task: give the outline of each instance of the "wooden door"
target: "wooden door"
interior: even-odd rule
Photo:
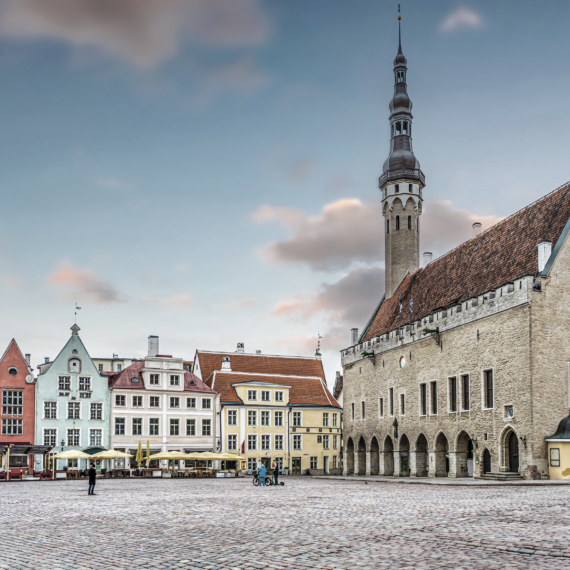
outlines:
[[[488,449],[485,449],[483,453],[483,472],[486,473],[490,473],[491,471],[491,457],[490,453]]]
[[[508,446],[509,452],[509,472],[518,472],[519,468],[519,451],[518,438],[514,432],[512,432],[509,438],[509,442]]]

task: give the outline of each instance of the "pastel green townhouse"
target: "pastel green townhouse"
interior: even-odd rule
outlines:
[[[72,333],[70,338],[56,358],[40,365],[37,380],[36,405],[36,442],[46,445],[55,445],[57,451],[78,450],[91,454],[108,448],[109,436],[109,393],[107,376],[100,373],[87,351],[78,333],[80,329],[76,324],[71,327]],[[61,469],[65,466],[84,468],[87,464],[86,460],[75,460],[65,461],[59,460],[56,468]]]

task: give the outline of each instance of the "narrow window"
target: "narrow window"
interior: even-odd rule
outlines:
[[[484,371],[485,381],[485,408],[493,408],[493,374],[492,370]]]
[[[390,415],[393,416],[394,414],[394,392],[393,388],[390,388],[389,391],[389,399]]]
[[[470,382],[469,375],[462,375],[463,401],[463,410],[466,411],[470,410]]]
[[[405,415],[405,396],[406,395],[402,394],[400,396],[400,413],[401,415]]]
[[[413,193],[413,184],[409,184],[409,193]]]
[[[189,436],[195,436],[196,434],[196,420],[194,419],[187,419],[186,422],[186,435]],[[157,436],[158,434],[158,429],[157,431]]]
[[[388,219],[386,222],[386,233],[389,234],[390,230],[390,222]]]
[[[396,133],[397,135],[401,135],[402,131],[402,124],[399,120],[396,124]]]
[[[379,400],[379,413],[380,417],[384,417],[384,400],[385,399],[381,398]]]
[[[395,226],[396,231],[400,230],[400,217],[398,216],[396,216],[396,228]]]
[[[412,228],[412,219],[411,215],[409,216],[408,217],[408,230],[411,230]]]
[[[421,413],[422,417],[427,415],[427,386],[425,383],[420,385],[420,389],[421,409]]]
[[[437,398],[437,382],[431,382],[431,411],[432,415],[437,415],[438,411]]]
[[[457,412],[457,381],[455,377],[449,379],[449,396],[450,400],[449,405],[449,412]]]
[[[550,451],[550,465],[554,467],[560,467],[560,449],[558,448],[551,448]]]
[[[355,416],[355,406],[353,402],[351,405],[351,417],[354,422]]]
[[[408,121],[404,121],[403,124],[403,133],[406,134],[407,134],[408,130]]]
[[[399,184],[396,184],[395,187],[395,193],[399,193]]]
[[[363,401],[361,402],[362,412],[362,419],[365,419],[365,402]]]

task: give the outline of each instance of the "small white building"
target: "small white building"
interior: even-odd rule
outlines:
[[[219,404],[219,396],[184,366],[184,359],[158,354],[158,337],[152,336],[149,340],[148,356],[124,368],[121,372],[111,376],[109,380],[111,413],[110,448],[135,455],[140,440],[145,454],[148,440],[151,454],[166,451],[196,452],[195,451],[216,451],[217,436],[215,419]],[[124,467],[121,461],[115,461],[115,467]]]

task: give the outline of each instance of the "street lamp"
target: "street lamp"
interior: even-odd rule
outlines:
[[[61,449],[63,453],[65,442],[65,441],[63,438],[61,441]]]

